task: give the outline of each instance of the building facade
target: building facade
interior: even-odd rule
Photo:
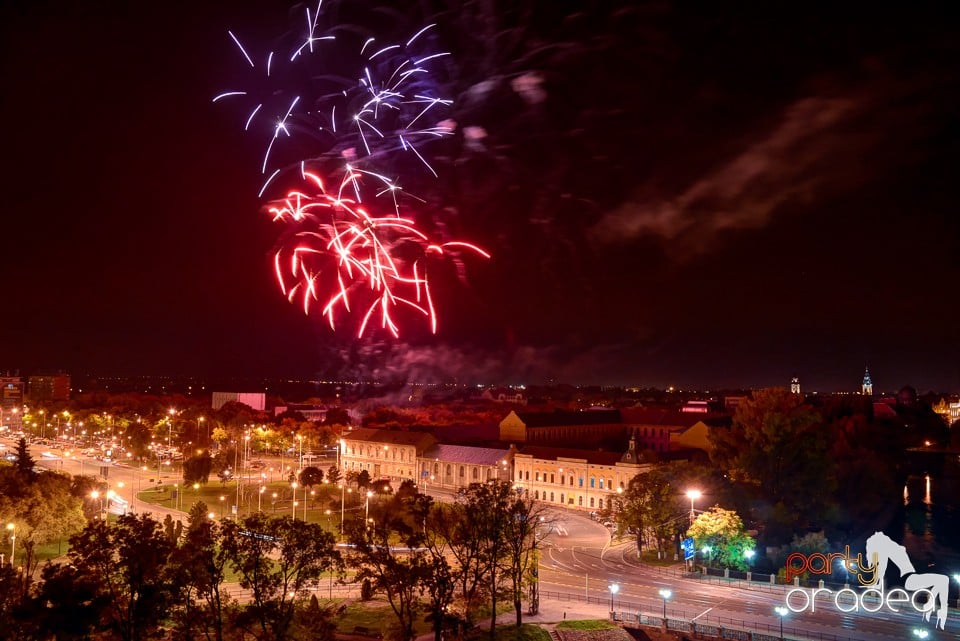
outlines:
[[[27,386],[28,396],[31,402],[34,403],[45,401],[65,401],[70,399],[70,393],[71,379],[69,375],[63,374],[55,375],[38,375],[29,377]]]
[[[618,496],[624,491],[632,478],[636,475],[650,470],[653,466],[637,462],[633,446],[626,454],[611,452],[593,452],[561,448],[526,446],[514,455],[514,483],[517,488],[536,500],[555,505],[588,512],[612,509]]]

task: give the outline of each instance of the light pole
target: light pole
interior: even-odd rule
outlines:
[[[221,507],[221,519],[225,518],[224,517],[225,499],[226,497],[222,494],[219,498],[220,503]]]
[[[686,496],[690,499],[691,503],[690,520],[691,526],[695,520],[695,501],[702,497],[702,492],[697,489],[691,489],[686,492]]]
[[[666,621],[666,603],[668,599],[672,596],[672,591],[666,588],[662,588],[659,591],[659,595],[661,596],[663,603],[662,618]]]
[[[15,555],[16,527],[14,523],[11,522],[6,525],[7,529],[11,534],[10,538],[11,542],[11,546],[10,561],[11,567],[14,567],[15,561]]]
[[[261,485],[261,486],[258,493],[258,513],[261,512],[262,496],[266,488],[265,486]]]
[[[341,492],[341,508],[340,533],[340,537],[342,541],[344,531],[343,523],[344,521],[344,516],[345,494],[345,484],[341,482],[340,486]]]
[[[610,594],[610,609],[611,615],[614,611],[614,596],[619,592],[620,586],[616,583],[611,583],[608,587]]]
[[[782,606],[778,606],[774,608],[776,613],[780,619],[780,639],[783,640],[783,622],[784,618],[789,612],[788,608]]]
[[[296,521],[296,504],[297,506],[296,497],[296,490],[298,486],[297,482],[295,481],[291,483],[292,493],[292,518]]]
[[[368,490],[366,494],[365,509],[365,528],[369,522],[369,500],[373,495],[372,491]]]

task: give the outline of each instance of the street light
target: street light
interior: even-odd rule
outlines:
[[[695,519],[695,501],[702,497],[702,492],[697,489],[691,489],[686,492],[686,496],[690,499],[691,503],[690,520],[692,526]]]
[[[743,554],[746,559],[748,563],[752,561],[756,553],[754,549],[747,549],[749,550],[745,550]]]
[[[296,507],[297,503],[295,499],[296,499],[296,490],[298,486],[297,482],[295,481],[291,483],[292,491],[292,518],[296,521]]]
[[[704,546],[701,548],[701,552],[707,557],[707,562],[709,565],[710,559],[710,554],[712,551],[712,547],[710,546]]]
[[[614,597],[619,591],[620,587],[618,583],[613,583],[608,586],[610,593],[610,612],[613,613],[614,611]]]
[[[261,512],[262,496],[266,489],[266,487],[262,485],[261,486],[258,493],[258,513]]]
[[[781,641],[783,640],[783,622],[784,618],[789,612],[788,608],[782,606],[778,606],[774,608],[776,613],[780,618],[780,637]]]
[[[368,490],[366,494],[365,509],[365,523],[369,523],[369,499],[373,496],[373,492]]]
[[[665,621],[666,617],[666,603],[668,599],[672,596],[672,590],[665,588],[661,588],[658,592],[662,599],[663,603],[663,609],[662,617]]]
[[[7,524],[7,530],[9,530],[11,534],[10,541],[11,539],[11,548],[10,561],[11,567],[14,567],[15,557],[15,550],[16,532],[14,523],[11,522]]]
[[[915,636],[921,639],[925,639],[929,637],[929,633],[926,629],[915,628],[912,632],[914,636]]]

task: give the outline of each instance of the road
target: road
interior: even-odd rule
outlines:
[[[579,514],[558,510],[555,514],[557,525],[546,538],[540,572],[542,590],[547,598],[551,591],[562,597],[588,598],[594,601],[611,602],[610,586],[616,582],[620,591],[611,599],[615,610],[631,613],[641,611],[651,616],[661,617],[665,603],[659,595],[659,589],[669,589],[672,593],[666,605],[667,616],[706,623],[762,629],[779,636],[780,620],[773,608],[784,605],[787,587],[760,583],[747,590],[720,579],[709,582],[686,574],[680,564],[673,568],[661,568],[639,563],[634,541],[612,544],[609,530]],[[830,599],[822,596],[816,602],[815,612],[789,613],[784,622],[784,632],[788,637],[820,639],[845,639],[861,641],[886,641],[916,638],[912,630],[922,628],[930,633],[930,639],[960,639],[960,621],[957,610],[952,609],[944,631],[935,630],[933,622],[924,623],[920,614],[915,612],[844,613],[837,610]]]

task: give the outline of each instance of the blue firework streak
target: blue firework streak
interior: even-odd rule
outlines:
[[[360,169],[382,176],[395,161],[386,157],[404,153],[433,175],[437,175],[422,148],[430,142],[454,134],[455,123],[447,117],[452,101],[441,94],[432,72],[449,53],[429,49],[429,41],[436,24],[423,25],[402,42],[379,42],[375,37],[359,38],[355,28],[339,24],[328,25],[324,6],[320,2],[315,8],[305,7],[298,33],[286,44],[264,53],[251,52],[237,33],[228,32],[243,67],[251,74],[246,87],[226,90],[212,100],[244,103],[243,129],[264,139],[264,151],[259,167],[265,179],[259,193],[262,197],[275,179],[285,171],[298,170],[302,177],[306,165],[330,173],[336,168],[345,173]],[[397,189],[395,180],[385,179],[388,191]]]

